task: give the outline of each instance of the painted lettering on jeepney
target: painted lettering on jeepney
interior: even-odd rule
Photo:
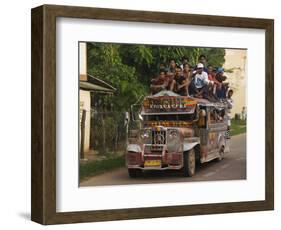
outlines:
[[[144,127],[152,127],[156,126],[173,127],[189,127],[193,124],[192,121],[145,121],[144,123]]]
[[[174,97],[170,98],[164,97],[159,97],[157,98],[146,98],[143,103],[144,109],[152,111],[190,111],[196,105],[196,101],[193,100],[188,98]]]

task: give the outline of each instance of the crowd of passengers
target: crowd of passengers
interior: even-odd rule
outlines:
[[[155,94],[159,92],[164,89],[172,91],[182,96],[188,96],[207,99],[211,101],[217,101],[226,99],[229,85],[226,81],[227,78],[224,73],[224,69],[220,67],[215,67],[209,64],[207,66],[207,59],[205,55],[200,55],[198,59],[198,63],[196,66],[192,66],[189,61],[189,58],[183,57],[180,64],[174,59],[170,59],[168,66],[164,63],[160,64],[159,71],[159,75],[151,80],[151,93]]]

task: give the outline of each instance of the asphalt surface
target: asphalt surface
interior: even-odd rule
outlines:
[[[246,134],[241,134],[231,138],[230,143],[230,152],[226,154],[224,159],[219,162],[213,161],[199,165],[197,166],[195,175],[192,177],[183,177],[179,172],[173,171],[146,171],[141,177],[137,178],[130,178],[128,175],[127,169],[128,168],[124,167],[107,172],[103,174],[94,176],[80,183],[80,186],[90,186],[113,185],[136,184],[159,183],[163,183],[197,181],[204,181],[227,180],[237,180],[246,179]]]

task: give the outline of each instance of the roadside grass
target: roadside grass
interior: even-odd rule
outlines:
[[[121,167],[125,165],[125,159],[124,155],[119,155],[115,156],[110,156],[104,159],[95,161],[92,161],[84,163],[80,163],[80,170],[79,168],[80,176],[79,174],[80,181],[87,179],[89,177],[100,174],[107,171]]]
[[[230,135],[233,136],[244,133],[246,133],[246,121],[240,120],[238,120],[232,119],[231,124]]]

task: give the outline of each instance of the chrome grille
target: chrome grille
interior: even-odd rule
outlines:
[[[152,144],[166,144],[166,131],[159,131],[153,130],[152,133]]]

